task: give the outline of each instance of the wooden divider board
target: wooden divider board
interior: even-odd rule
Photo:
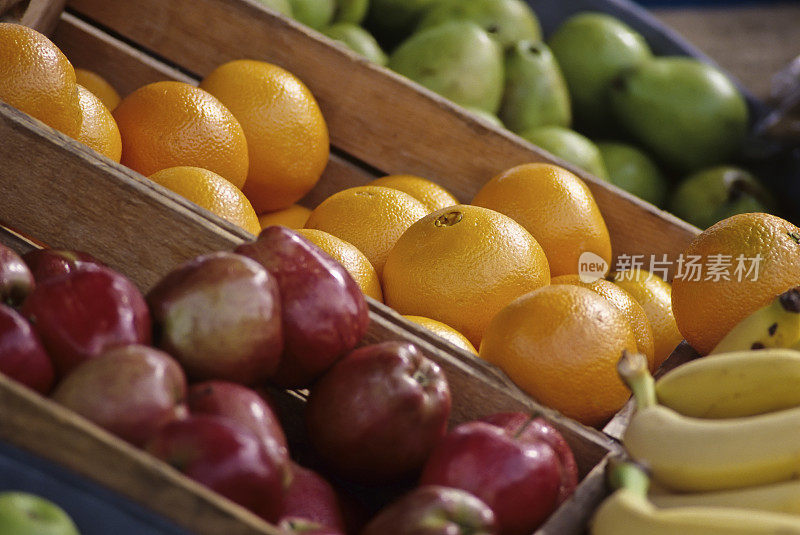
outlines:
[[[0,103],[0,201],[0,224],[10,225],[24,236],[31,236],[50,246],[85,250],[127,275],[145,291],[177,264],[196,255],[217,250],[228,250],[252,236],[126,168],[109,160],[10,106]],[[371,326],[363,343],[387,340],[406,340],[416,344],[443,368],[451,385],[453,404],[451,423],[455,424],[497,412],[522,411],[544,415],[559,429],[574,451],[580,472],[583,477],[610,452],[618,450],[617,444],[607,436],[581,425],[537,404],[523,394],[500,373],[484,374],[480,369],[492,367],[471,357],[463,358],[433,336],[420,337],[374,312],[374,300],[371,304]],[[37,441],[25,441],[15,428],[3,435],[12,443],[33,448]],[[51,448],[40,445],[34,452],[50,457]],[[80,465],[87,469],[92,463],[87,459]],[[147,496],[138,496],[144,503],[149,504]]]
[[[673,260],[683,251],[698,229],[570,165],[514,135],[478,120],[461,108],[394,73],[369,62],[301,24],[278,15],[250,0],[70,0],[68,6],[81,16],[105,26],[187,70],[203,77],[225,61],[246,58],[266,60],[288,69],[305,81],[320,103],[335,147],[385,173],[410,173],[430,178],[452,191],[461,202],[469,202],[484,182],[501,171],[521,163],[547,161],[568,167],[589,183],[609,228],[615,253],[634,255],[668,254]]]

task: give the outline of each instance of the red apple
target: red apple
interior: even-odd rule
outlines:
[[[123,439],[137,446],[142,446],[166,423],[186,416],[187,410],[184,404],[187,386],[185,376],[179,364],[171,357],[162,351],[142,345],[131,345],[112,349],[93,359],[84,362],[72,370],[57,386],[52,395],[53,399]]]
[[[65,275],[88,265],[107,267],[93,256],[86,252],[60,249],[36,249],[25,253],[22,257],[25,262],[30,269],[37,283],[41,283],[48,279]]]
[[[338,533],[345,533],[344,521],[340,509],[337,494],[331,485],[317,473],[292,462],[291,467],[293,478],[285,497],[284,506],[281,516],[281,520],[300,519],[313,522],[321,526],[332,529]]]
[[[13,307],[19,306],[33,289],[35,285],[34,278],[32,274],[21,257],[11,249],[0,243],[0,304],[6,304]]]
[[[280,300],[276,283],[272,276],[256,262],[243,256],[226,252],[219,252],[198,257],[183,264],[164,277],[147,295],[159,334],[157,344],[176,358],[184,367],[188,375],[195,380],[218,379],[247,384],[255,384],[262,381],[276,370],[283,347]]]
[[[468,422],[455,427],[439,443],[426,462],[419,485],[438,485],[462,489],[473,494],[485,502],[495,512],[501,535],[529,535],[543,522],[558,505],[561,476],[560,460],[553,448],[545,441],[529,441],[514,435],[506,429],[483,422]]]
[[[561,480],[559,491],[558,504],[562,503],[573,494],[578,483],[578,470],[574,455],[570,447],[559,431],[540,417],[536,417],[520,412],[512,412],[510,413],[500,413],[481,419],[483,421],[502,428],[509,434],[521,441],[532,443],[542,441],[550,445],[558,456],[561,470]]]
[[[270,406],[257,392],[240,384],[224,381],[208,381],[192,385],[189,389],[187,401],[191,414],[208,414],[227,418],[248,429],[261,439],[265,447],[272,452],[276,458],[283,459],[282,465],[285,470],[285,481],[288,486],[292,476],[290,465],[287,441],[279,420]]]
[[[20,314],[10,307],[0,304],[0,373],[5,375],[43,394],[48,394],[54,382],[54,369],[50,358],[46,353],[37,336],[29,324]]]
[[[432,449],[445,432],[451,405],[450,395],[444,372],[411,344],[400,342],[385,342],[360,348],[350,353],[334,365],[313,387],[306,408],[306,422],[311,442],[321,457],[345,478],[365,483],[384,483],[413,475],[422,466]]]
[[[255,259],[271,273],[277,281],[281,297],[285,342],[285,349],[278,370],[271,378],[273,383],[286,388],[301,388],[307,386],[360,341],[369,326],[368,308],[362,292],[345,268],[320,249],[292,230],[281,226],[272,226],[264,229],[256,241],[238,246],[236,252]]]
[[[98,356],[110,348],[130,344],[149,344],[151,340],[151,325],[149,311],[142,295],[131,281],[122,275],[110,269],[97,266],[87,266],[59,277],[52,278],[39,283],[23,304],[22,313],[30,321],[55,365],[57,372],[62,376],[84,361]]]
[[[276,522],[282,509],[284,496],[283,477],[280,462],[264,446],[263,442],[252,432],[228,419],[209,415],[194,415],[182,420],[176,420],[164,426],[146,445],[147,451],[168,463],[191,478],[258,514],[270,522]]]
[[[438,486],[424,486],[416,489],[385,508],[366,526],[360,535],[498,535],[498,531],[494,513],[486,504],[473,495],[462,490]]]

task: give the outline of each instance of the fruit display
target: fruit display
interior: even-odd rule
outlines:
[[[617,443],[600,453],[581,443],[608,440],[608,422],[621,420],[621,442],[630,457],[650,465],[646,476],[629,467],[591,528],[609,534],[626,522],[640,530],[694,529],[698,515],[682,507],[734,507],[748,501],[770,511],[764,525],[791,526],[769,515],[790,512],[796,457],[791,450],[800,329],[795,259],[800,229],[772,214],[776,201],[738,159],[748,119],[743,97],[720,71],[690,59],[654,57],[641,35],[611,17],[575,17],[546,39],[529,5],[519,0],[263,0],[239,4],[210,1],[199,12],[218,15],[232,35],[192,39],[194,15],[168,39],[159,30],[148,39],[113,21],[154,4],[123,1],[116,10],[102,10],[91,0],[76,0],[74,10],[95,34],[66,17],[54,40],[0,23],[0,42],[21,48],[8,57],[20,64],[37,46],[56,65],[21,65],[36,72],[0,78],[0,130],[19,151],[18,133],[29,137],[34,160],[28,173],[6,149],[19,185],[46,172],[54,185],[37,222],[0,202],[0,222],[43,248],[20,256],[0,245],[0,372],[56,403],[94,435],[134,452],[168,477],[194,481],[250,511],[281,533],[355,534],[394,533],[533,535],[560,509],[583,519],[602,498],[593,469]],[[15,95],[23,77],[67,79],[47,99],[76,94],[79,118],[53,130],[30,118],[59,119]],[[675,213],[707,229],[702,234],[590,177],[557,164],[563,159],[655,203],[672,203]],[[479,122],[369,62],[387,65],[486,119]],[[258,8],[258,2],[339,41],[367,58],[339,52],[306,28]],[[680,344],[679,359],[694,349],[704,357],[666,373],[662,365]],[[554,164],[514,136],[484,126],[494,120],[557,157]],[[698,533],[744,516],[710,511]],[[263,50],[294,34],[307,37],[316,55],[288,40],[273,56]],[[90,45],[107,39],[113,61],[91,59]],[[398,135],[389,137],[372,109],[377,101]],[[0,184],[16,197],[23,189],[0,170]],[[275,33],[255,44],[253,31],[268,22]],[[562,520],[552,530],[568,535],[578,519]],[[613,34],[629,50],[602,50]],[[174,17],[183,0],[168,1],[163,12]],[[341,61],[317,76],[330,53]],[[691,120],[702,120],[703,128],[681,135]],[[472,167],[449,166],[456,159],[480,162]],[[97,257],[67,248],[82,243]],[[437,108],[423,128],[415,123]],[[397,102],[385,96],[398,87]]]
[[[473,528],[497,535],[530,533],[575,491],[579,473],[573,451],[561,435],[547,420],[522,413],[484,414],[484,420],[464,423],[449,432],[452,399],[446,373],[411,343],[399,341],[363,342],[368,320],[365,297],[343,266],[288,227],[266,227],[255,241],[228,252],[205,254],[181,264],[164,276],[144,297],[124,276],[78,250],[43,250],[22,255],[40,268],[38,283],[20,257],[2,248],[5,268],[17,265],[29,287],[17,311],[3,304],[11,323],[0,335],[1,370],[121,439],[170,464],[180,472],[290,532],[355,533],[346,516],[348,500],[357,499],[360,485],[396,488],[384,502],[369,505],[366,533],[402,515],[402,532],[409,535],[432,518],[442,519],[441,533],[474,533]],[[300,415],[308,436],[306,445],[287,439],[285,414],[277,411],[263,387],[305,387],[311,391]],[[478,435],[451,452],[453,437],[471,427],[489,430],[488,443]],[[516,503],[499,502],[481,489],[483,485],[522,494]],[[497,464],[479,474],[468,467],[476,455]],[[522,479],[503,468],[525,461],[527,475]],[[146,333],[135,337],[139,317],[146,321]],[[303,452],[304,465],[291,456],[297,447]],[[61,310],[69,301],[71,314]]]

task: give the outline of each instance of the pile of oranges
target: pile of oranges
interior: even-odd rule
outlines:
[[[134,170],[255,235],[262,229],[256,213],[288,208],[308,192],[319,179],[327,163],[329,152],[328,131],[318,104],[306,86],[292,74],[279,67],[261,61],[232,61],[217,68],[197,86],[175,81],[156,82],[140,88],[122,100],[112,86],[96,73],[74,68],[60,50],[45,36],[20,24],[0,23],[0,99],[110,158]]]
[[[590,252],[610,264],[612,256],[609,232],[589,188],[576,176],[561,167],[545,164],[528,164],[511,168],[488,181],[469,204],[460,204],[452,194],[428,179],[406,175],[393,175],[335,193],[309,212],[296,207],[270,216],[270,222],[293,227],[345,264],[367,294],[385,303],[409,319],[502,368],[514,382],[539,401],[589,425],[600,426],[625,404],[630,393],[617,376],[615,364],[624,349],[646,354],[654,371],[682,339],[671,312],[670,285],[655,275],[637,271],[598,280],[583,282],[578,275],[580,254]],[[360,258],[351,265],[341,258]]]
[[[800,228],[767,214],[745,214],[721,222],[700,235],[686,253],[698,255],[763,255],[762,279],[749,285],[709,284],[675,279],[675,289],[656,275],[640,270],[608,274],[606,278],[587,280],[579,276],[579,260],[586,252],[610,266],[613,257],[608,229],[589,189],[578,177],[558,166],[534,163],[513,167],[489,179],[469,204],[460,204],[454,195],[425,178],[408,175],[387,176],[331,195],[312,210],[296,204],[318,182],[329,158],[328,130],[316,100],[306,86],[291,73],[263,61],[239,60],[221,65],[196,86],[170,81],[148,84],[122,99],[98,74],[74,68],[53,43],[33,30],[13,24],[0,24],[0,99],[12,105],[255,235],[267,225],[281,224],[293,228],[345,266],[368,296],[385,303],[410,320],[496,365],[535,399],[585,424],[599,427],[621,408],[630,395],[616,373],[616,363],[623,350],[642,352],[654,372],[684,337],[701,352],[707,352],[736,322],[800,281]]]

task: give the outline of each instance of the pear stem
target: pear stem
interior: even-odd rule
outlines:
[[[639,410],[656,405],[657,401],[654,380],[648,369],[647,359],[643,354],[624,351],[617,365],[617,369],[620,376],[632,392]]]

